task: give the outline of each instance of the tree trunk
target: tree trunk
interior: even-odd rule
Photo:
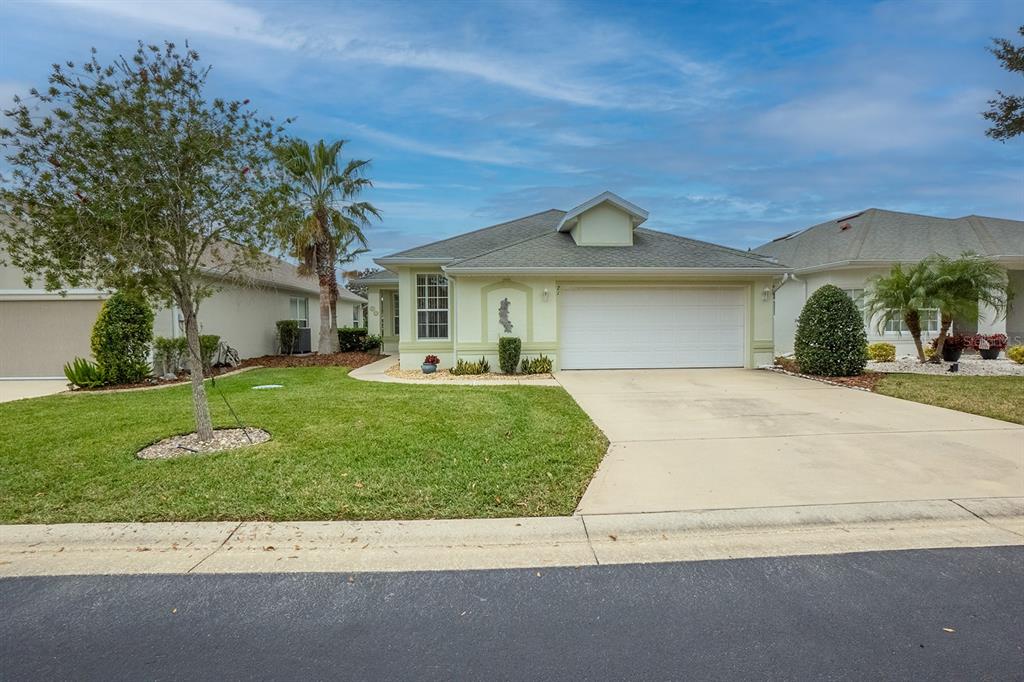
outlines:
[[[912,336],[920,362],[923,363],[927,360],[925,356],[921,339],[920,317],[918,312],[915,308],[914,310],[907,310],[904,314],[904,321]]]
[[[204,382],[204,369],[203,365],[196,308],[190,300],[180,300],[179,305],[185,320],[185,330],[189,354],[189,365],[190,371],[194,414],[196,425],[196,431],[200,440],[204,441],[213,440],[213,427]]]
[[[338,327],[337,316],[337,303],[339,296],[338,286],[336,278],[332,278],[331,291],[331,307],[330,311],[331,315],[331,326],[335,331]]]
[[[317,243],[316,250],[316,271],[318,279],[319,291],[320,329],[318,339],[318,353],[323,354],[337,353],[339,345],[337,328],[333,326],[334,322],[332,299],[332,286],[335,281],[334,277],[333,262],[330,251],[330,243],[326,240],[322,240]]]
[[[930,360],[931,363],[938,364],[942,361],[942,357],[945,339],[952,322],[952,317],[944,312],[941,315],[941,320],[939,333],[937,339],[934,353]]]

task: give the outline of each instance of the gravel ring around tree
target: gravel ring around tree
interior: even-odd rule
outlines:
[[[271,439],[270,433],[259,428],[248,427],[229,429],[216,429],[212,441],[200,441],[196,432],[170,437],[148,446],[136,453],[137,458],[146,460],[169,459],[181,457],[210,454],[267,442]]]

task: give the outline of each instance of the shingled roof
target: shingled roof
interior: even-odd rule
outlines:
[[[871,208],[853,215],[827,221],[777,239],[754,249],[757,253],[773,257],[797,270],[862,263],[917,261],[936,253],[952,257],[971,252],[993,258],[1024,258],[1024,222],[973,215],[950,219]]]
[[[379,264],[386,266],[423,261],[435,261],[454,274],[474,270],[612,268],[657,268],[775,270],[784,268],[772,258],[662,232],[640,228],[634,229],[634,243],[629,246],[578,246],[569,233],[557,231],[567,212],[552,209],[403,251],[377,260]]]

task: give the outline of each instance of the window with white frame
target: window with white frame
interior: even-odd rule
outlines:
[[[435,274],[418,274],[416,278],[417,313],[417,339],[448,339],[449,316],[448,303],[448,282],[446,276]]]
[[[924,308],[919,310],[921,333],[937,333],[940,329],[941,323],[940,310],[937,308]],[[885,325],[885,333],[909,333],[909,330],[901,316],[891,319]]]
[[[297,321],[300,328],[306,328],[309,326],[308,305],[308,298],[291,297],[290,300],[290,311],[291,319]]]
[[[870,319],[868,315],[865,297],[865,289],[842,289],[854,302],[860,312],[866,328],[870,328]]]
[[[397,292],[393,292],[391,297],[392,315],[392,320],[393,336],[400,336],[399,298],[399,294]]]
[[[352,307],[353,311],[352,318],[352,327],[357,328],[362,328],[362,308],[360,304],[354,304]]]

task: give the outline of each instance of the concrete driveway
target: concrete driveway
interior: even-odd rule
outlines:
[[[732,369],[564,371],[556,377],[610,439],[611,447],[576,511],[591,514],[1009,496],[1024,496],[1024,427],[992,419],[764,371]]]
[[[67,381],[63,379],[52,380],[46,379],[13,379],[11,380],[0,380],[0,403],[58,393],[67,390]]]

